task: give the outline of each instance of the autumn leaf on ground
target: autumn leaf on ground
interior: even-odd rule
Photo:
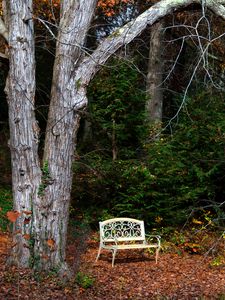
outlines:
[[[16,222],[17,218],[21,215],[21,213],[17,211],[8,211],[6,215],[7,215],[8,220],[13,223]]]

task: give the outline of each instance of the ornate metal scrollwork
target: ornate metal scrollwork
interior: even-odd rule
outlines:
[[[142,235],[141,227],[140,223],[130,222],[132,221],[126,221],[120,220],[122,221],[117,221],[110,223],[104,225],[103,228],[104,239],[113,239],[128,238],[141,237]]]

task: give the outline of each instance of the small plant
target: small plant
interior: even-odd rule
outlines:
[[[219,255],[211,261],[210,265],[215,267],[218,266],[225,265],[225,257],[221,255]]]
[[[6,214],[7,212],[12,210],[12,195],[10,190],[3,188],[1,188],[0,191],[0,230],[5,231],[7,230],[8,220],[6,216]]]
[[[48,186],[51,180],[51,177],[49,171],[48,161],[44,161],[42,169],[42,178],[41,183],[39,187],[38,195],[41,196],[43,196],[45,188]]]
[[[85,289],[90,288],[94,283],[94,278],[90,277],[89,275],[85,274],[82,272],[78,272],[76,276],[75,282],[82,288]]]

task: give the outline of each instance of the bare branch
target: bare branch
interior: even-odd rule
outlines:
[[[5,53],[0,52],[0,57],[7,59],[8,59],[8,55],[4,54]]]
[[[183,8],[193,3],[202,4],[202,0],[162,0],[157,3],[144,12],[135,19],[131,21],[113,33],[108,37],[102,41],[92,55],[86,56],[80,66],[79,71],[77,74],[78,78],[76,80],[82,77],[86,85],[88,83],[98,70],[100,66],[104,64],[120,47],[125,45],[129,43],[145,29],[149,25],[151,25],[167,15],[174,12],[179,9],[183,7]],[[225,4],[225,0],[221,0],[217,1],[213,0],[206,1],[206,5],[217,14],[225,19],[225,7],[221,4]],[[214,6],[217,7],[214,10]],[[83,77],[82,74],[86,75]]]
[[[224,4],[225,6],[225,1],[223,0],[219,1],[209,1],[209,3],[207,3],[208,8],[211,10],[217,15],[224,19],[225,19],[225,9]]]

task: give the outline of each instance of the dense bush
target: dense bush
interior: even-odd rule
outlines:
[[[108,67],[103,68],[96,78],[92,82],[88,90],[89,101],[88,114],[87,119],[91,125],[91,137],[87,144],[82,145],[89,149],[104,149],[110,157],[111,155],[112,147],[115,147],[117,152],[117,158],[130,158],[135,155],[136,148],[137,148],[145,133],[145,128],[143,125],[145,101],[145,95],[143,81],[142,77],[133,66],[131,61],[129,62],[121,58],[115,58],[110,60]]]
[[[224,157],[225,137],[224,101],[221,95],[213,96],[208,92],[195,94],[179,117],[179,122],[173,126],[173,132],[161,134],[160,138],[156,141],[144,144],[142,156],[130,159],[122,159],[113,161],[106,156],[99,152],[86,154],[82,160],[77,162],[75,166],[76,194],[76,200],[79,206],[89,210],[91,217],[104,218],[110,216],[126,216],[144,219],[149,225],[158,224],[175,225],[180,224],[186,220],[193,209],[207,206],[216,214],[216,218],[220,219],[224,218],[221,202],[225,201],[225,194],[223,187],[225,161]]]

